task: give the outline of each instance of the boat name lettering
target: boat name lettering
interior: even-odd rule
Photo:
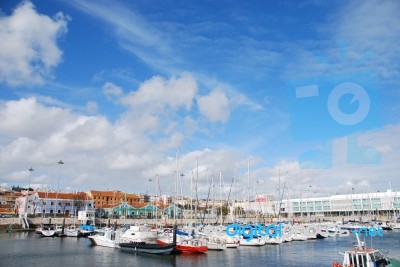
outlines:
[[[240,237],[241,235],[249,242],[255,237],[259,236],[264,237],[266,236],[271,237],[276,237],[289,236],[293,234],[304,234],[302,235],[318,234],[328,236],[337,236],[341,237],[350,235],[350,233],[357,234],[361,234],[363,233],[367,236],[383,236],[383,229],[380,227],[372,227],[368,228],[364,227],[360,227],[354,230],[338,229],[334,224],[318,225],[305,225],[293,224],[295,225],[281,223],[277,224],[271,224],[263,226],[259,223],[255,225],[239,225],[238,223],[234,223],[227,226],[225,230],[226,234],[231,237],[238,236]]]

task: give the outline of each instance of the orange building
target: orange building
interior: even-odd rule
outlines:
[[[122,204],[122,203],[126,203],[132,206],[138,206],[144,203],[143,202],[141,198],[141,197],[135,194],[132,194],[124,193],[120,191],[103,191],[91,190],[88,192],[88,196],[92,198],[94,201],[94,208],[97,209],[109,209]]]

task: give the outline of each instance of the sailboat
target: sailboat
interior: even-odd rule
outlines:
[[[42,216],[42,224],[35,230],[36,236],[41,237],[51,237],[55,236],[56,232],[56,225],[52,223],[51,222],[51,218],[49,218],[48,223],[43,223],[43,218],[45,213],[43,211]],[[46,203],[47,201],[48,193],[46,190]]]
[[[38,237],[54,237],[56,234],[56,225],[51,223],[51,219],[49,217],[49,223],[42,223],[41,226],[37,228],[35,232]]]

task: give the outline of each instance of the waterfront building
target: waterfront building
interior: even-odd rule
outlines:
[[[144,203],[143,198],[135,194],[131,194],[118,191],[113,191],[109,190],[105,191],[91,190],[87,193],[90,198],[92,198],[94,202],[94,208],[100,210],[108,210],[114,207],[125,203],[131,206],[135,206]]]
[[[253,202],[244,201],[233,203],[232,206],[242,208],[247,214],[260,215],[271,217],[289,218],[310,217],[327,217],[350,216],[360,217],[364,216],[375,217],[383,216],[388,217],[396,217],[400,216],[400,192],[396,192],[388,190],[385,192],[363,193],[345,194],[337,194],[325,197],[312,197],[292,199],[285,199],[281,201],[273,200],[260,202],[252,201]]]
[[[126,203],[123,203],[119,205],[114,207],[110,210],[109,214],[112,214],[112,216],[117,216],[117,218],[153,218],[154,215],[157,214],[158,209],[157,207],[152,205],[153,204],[145,203],[139,204],[135,206],[132,206]]]
[[[94,201],[84,192],[62,193],[64,192],[37,192],[39,198],[35,200],[36,204],[33,214],[52,215],[70,217],[74,217],[78,216],[78,212],[83,210],[94,211]]]
[[[0,214],[5,214],[7,215],[14,214],[16,208],[15,203],[17,198],[23,195],[22,194],[21,192],[12,191],[11,189],[3,188],[4,190],[3,189],[0,193]]]

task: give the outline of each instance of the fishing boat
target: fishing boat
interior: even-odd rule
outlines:
[[[393,261],[397,263],[393,265],[391,260],[385,257],[379,250],[371,248],[366,248],[365,243],[360,241],[358,234],[356,234],[357,240],[358,242],[356,247],[342,253],[344,257],[342,265],[338,262],[333,262],[331,267],[355,267],[353,266],[362,267],[393,267],[398,266],[397,261]]]
[[[120,231],[115,231],[111,229],[102,229],[100,230],[96,230],[96,234],[89,236],[88,237],[92,244],[93,245],[102,246],[104,247],[117,248],[119,247],[120,237]]]

